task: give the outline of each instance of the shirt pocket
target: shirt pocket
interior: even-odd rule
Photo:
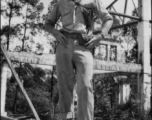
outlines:
[[[61,9],[61,21],[64,27],[71,25],[73,23],[73,19],[72,12],[70,8],[64,7],[65,8]]]
[[[71,11],[70,8],[64,8],[62,9],[61,10],[61,15],[64,16],[69,15]]]

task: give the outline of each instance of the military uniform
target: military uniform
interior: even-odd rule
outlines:
[[[68,35],[66,36],[68,41],[66,45],[60,44],[60,42],[57,46],[56,55],[57,70],[57,74],[59,91],[59,103],[61,115],[73,116],[73,111],[74,107],[73,102],[73,92],[75,81],[76,79],[77,83],[78,107],[77,120],[93,120],[94,112],[94,104],[93,87],[92,83],[93,69],[93,57],[91,52],[83,46],[79,45],[79,41],[77,37],[73,35],[72,36]],[[62,25],[61,31],[71,34],[75,33],[79,34],[83,34],[87,33],[87,31],[85,21],[80,6],[76,6],[74,2],[71,0],[61,0],[55,4],[53,11],[49,14],[49,15],[46,21],[46,23],[53,25],[60,19]],[[100,18],[103,23],[108,20],[110,20],[113,18],[111,16],[105,8],[102,3],[101,0],[77,0],[77,1],[80,5],[93,10],[95,14],[99,18]],[[95,30],[94,26],[93,29],[91,30]]]

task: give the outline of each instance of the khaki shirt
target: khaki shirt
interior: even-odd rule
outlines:
[[[87,31],[85,23],[81,10],[80,6],[76,6],[74,2],[71,0],[59,0],[54,7],[52,12],[49,15],[46,20],[46,23],[50,24],[48,23],[51,22],[54,26],[59,19],[60,17],[61,25],[61,29],[70,33],[86,33]],[[80,3],[79,4],[85,7],[90,8],[92,9],[97,17],[101,19],[102,23],[103,23],[108,20],[113,19],[112,17],[105,8],[102,3],[101,0],[79,0],[75,1]],[[95,32],[96,30],[97,29],[101,29],[101,26],[95,25],[95,23],[93,28]]]

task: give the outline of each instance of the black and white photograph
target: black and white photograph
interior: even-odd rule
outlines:
[[[0,93],[1,108],[0,113],[1,120],[152,120],[152,36],[152,0],[0,0],[0,6],[1,10],[0,31]]]

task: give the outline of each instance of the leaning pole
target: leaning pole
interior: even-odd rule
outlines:
[[[150,25],[149,21],[151,18],[150,19],[151,11],[151,0],[138,0],[139,8],[139,16],[141,19],[138,24],[138,59],[138,63],[142,64],[143,68],[143,70],[141,74],[139,74],[138,79],[138,97],[140,106],[139,111],[141,116],[140,120],[145,120],[145,117],[148,115],[151,108],[151,104],[150,100],[151,94],[151,74],[150,57]]]

